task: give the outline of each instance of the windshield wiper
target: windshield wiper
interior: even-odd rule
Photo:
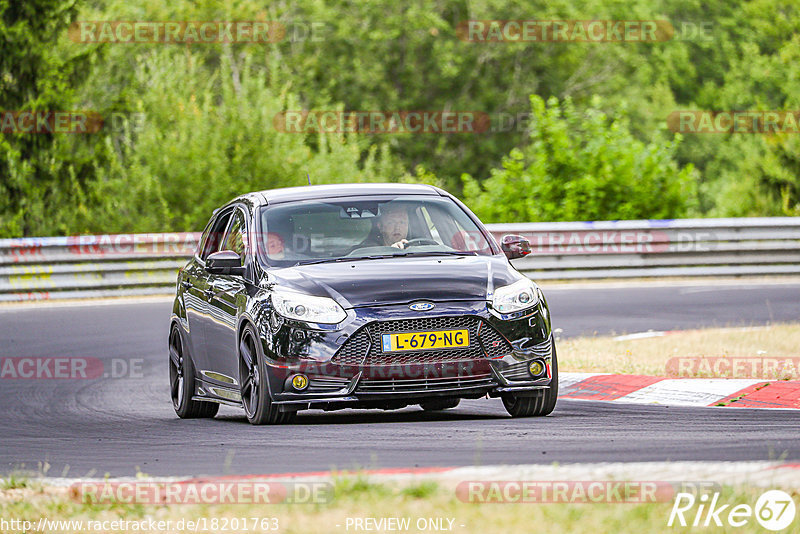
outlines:
[[[399,253],[397,254],[391,254],[375,255],[352,257],[326,258],[313,260],[299,261],[296,265],[308,265],[337,262],[344,262],[365,260],[380,259],[408,256],[412,253]]]
[[[410,252],[403,255],[406,256],[476,256],[478,252],[472,251],[465,251],[461,252],[457,251],[421,251],[417,252]]]
[[[403,252],[395,254],[387,254],[350,257],[326,258],[320,259],[299,261],[296,265],[308,265],[328,263],[356,261],[366,260],[383,259],[413,256],[476,256],[478,252],[472,251],[466,251],[462,252],[452,251],[419,251],[417,252]]]

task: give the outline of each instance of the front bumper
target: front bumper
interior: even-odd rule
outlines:
[[[437,303],[436,314],[422,314],[409,318],[408,305],[386,306],[353,310],[348,321],[335,331],[313,331],[304,325],[283,321],[263,340],[272,402],[290,409],[341,407],[387,403],[388,402],[414,404],[421,399],[433,397],[478,398],[512,392],[521,395],[549,388],[552,377],[553,344],[547,305],[542,301],[537,306],[512,318],[500,319],[488,310],[485,302]],[[383,353],[378,342],[380,333],[390,331],[393,325],[402,325],[401,331],[425,330],[428,324],[431,330],[468,327],[472,341],[469,350],[445,350],[412,355]],[[293,391],[290,378],[297,373],[308,377],[309,386],[301,392]],[[528,364],[535,359],[541,360],[546,370],[541,376],[533,377],[528,373]]]
[[[342,366],[306,364],[291,368],[279,367],[269,367],[272,382],[285,387],[290,377],[296,374],[305,374],[309,379],[309,385],[304,392],[277,391],[273,389],[273,403],[280,405],[295,405],[297,409],[324,407],[330,403],[366,404],[391,400],[418,401],[425,398],[438,397],[478,398],[486,396],[495,397],[505,393],[526,394],[549,388],[552,380],[552,338],[538,346],[538,352],[524,355],[512,354],[494,360],[472,360],[423,365],[379,366],[358,369],[350,378],[341,375],[346,373]],[[545,366],[545,373],[536,379],[528,374],[528,366],[533,359],[541,360]]]

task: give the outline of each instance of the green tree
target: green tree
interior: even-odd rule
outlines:
[[[59,36],[77,15],[76,1],[52,0],[0,0],[0,111],[67,111],[72,109],[74,89],[85,77],[95,52],[93,48],[84,49],[79,54],[69,55],[56,46]],[[69,225],[68,206],[73,205],[74,195],[92,175],[92,167],[101,155],[79,151],[64,151],[57,148],[55,134],[31,134],[7,132],[0,139],[0,235],[19,235],[43,232],[49,233],[62,231]]]

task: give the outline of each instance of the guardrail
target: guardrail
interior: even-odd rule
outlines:
[[[163,234],[134,234],[33,238],[0,239],[0,301],[17,301],[133,295],[166,294],[174,290],[177,271],[193,253],[200,238],[200,233],[167,233]]]
[[[505,234],[522,234],[532,243],[532,254],[514,262],[518,269],[537,280],[688,276],[800,275],[800,217],[773,218],[656,220],[502,224],[486,225],[498,239]],[[174,291],[176,271],[192,254],[200,237],[200,233],[169,233],[8,239],[0,239],[0,301],[14,301],[132,295],[167,294]]]
[[[683,219],[509,224],[488,225],[495,237],[511,233],[523,235],[532,243],[532,254],[514,262],[516,267],[534,279],[575,279],[686,276],[739,276],[800,274],[800,217],[776,217],[770,218]]]

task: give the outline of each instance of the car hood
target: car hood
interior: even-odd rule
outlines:
[[[270,271],[270,278],[277,286],[317,296],[333,297],[343,308],[349,308],[406,303],[418,300],[438,302],[459,300],[466,301],[483,301],[497,287],[512,283],[524,277],[511,267],[503,256],[467,256],[445,257],[427,257],[365,260],[298,266]]]

